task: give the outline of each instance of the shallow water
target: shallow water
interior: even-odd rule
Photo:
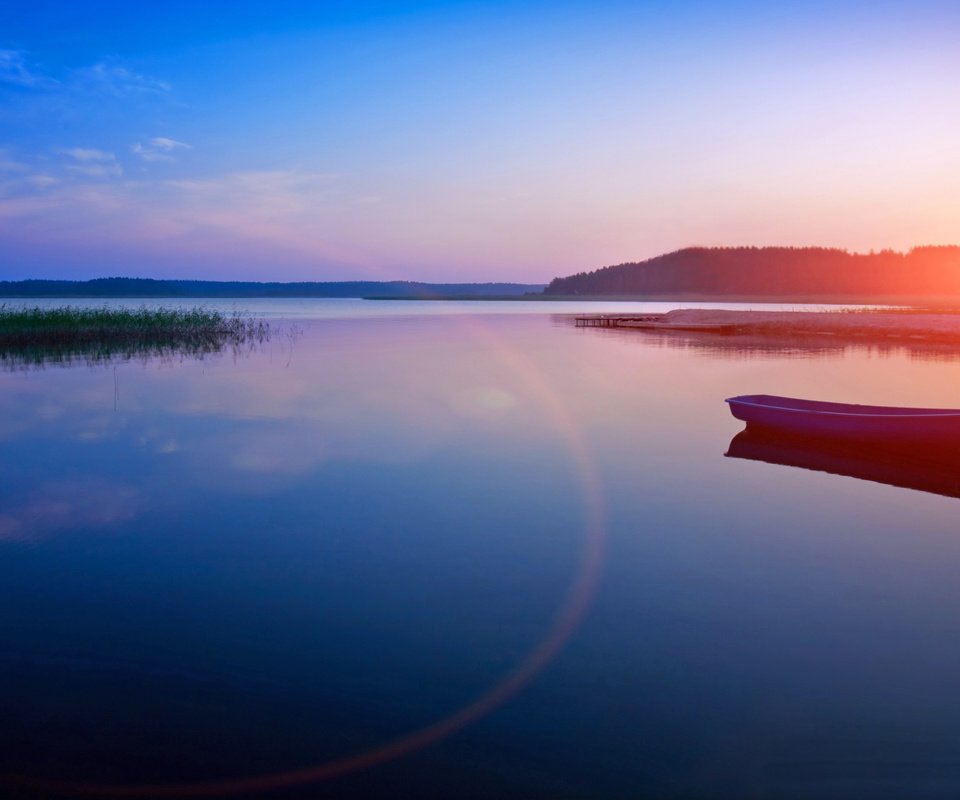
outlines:
[[[960,406],[960,362],[896,349],[780,347],[575,328],[557,310],[496,314],[485,304],[358,303],[326,300],[309,313],[277,314],[272,342],[247,354],[0,373],[0,773],[25,775],[18,797],[59,797],[108,785],[177,784],[185,797],[205,788],[282,797],[954,797],[960,785],[960,618],[958,499],[864,480],[723,455],[740,427],[722,401],[733,394],[764,393],[889,405]]]

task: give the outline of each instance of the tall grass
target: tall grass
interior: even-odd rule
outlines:
[[[265,322],[235,313],[230,315],[202,308],[185,310],[160,308],[114,309],[106,307],[87,309],[67,306],[51,308],[0,306],[0,360],[7,366],[71,361],[77,359],[97,362],[140,355],[199,355],[261,342],[269,338],[269,327]]]

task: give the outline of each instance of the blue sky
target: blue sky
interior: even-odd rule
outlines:
[[[862,249],[960,241],[960,7],[955,3],[559,2],[547,3],[295,3],[165,4],[6,2],[0,13],[0,277],[93,277],[107,275],[295,280],[310,279],[539,280],[695,244],[817,244]]]

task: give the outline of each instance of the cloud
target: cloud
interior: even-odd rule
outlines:
[[[50,89],[55,87],[61,92],[67,94],[105,94],[123,98],[139,96],[167,96],[173,89],[168,82],[134,71],[116,59],[106,59],[92,65],[62,72],[61,79],[55,78],[46,70],[30,62],[26,51],[0,48],[0,84],[4,83],[36,89]]]
[[[116,158],[114,154],[93,148],[65,148],[58,151],[80,162],[100,162],[115,161]]]
[[[62,159],[52,160],[45,154],[34,155],[25,160],[12,151],[0,148],[0,202],[6,201],[5,210],[10,211],[9,201],[15,198],[27,200],[41,191],[48,198],[51,187],[81,186],[92,179],[98,182],[123,176],[124,170],[114,153],[95,148],[83,147],[70,147],[53,149]]]
[[[56,185],[60,182],[57,178],[48,174],[37,174],[29,177],[26,180],[28,184],[37,188],[41,189]]]
[[[214,174],[192,179],[158,180],[143,176],[117,178],[108,173],[120,165],[114,162],[74,162],[63,166],[59,184],[44,187],[27,183],[23,175],[0,183],[0,240],[29,243],[35,250],[70,248],[83,241],[99,252],[143,254],[155,264],[169,258],[211,259],[273,265],[279,259],[304,264],[370,265],[371,257],[365,243],[359,245],[339,232],[343,193],[337,186],[338,176],[297,170],[254,171]],[[87,168],[88,176],[70,167]]]
[[[16,159],[6,150],[0,148],[0,173],[6,172],[9,173],[16,173],[28,171],[31,168],[26,164]]]
[[[118,164],[114,163],[88,163],[86,164],[72,164],[67,166],[68,170],[76,174],[83,175],[88,177],[99,178],[119,177],[123,175],[122,167]]]
[[[191,145],[166,137],[154,137],[144,142],[137,142],[130,149],[143,160],[148,162],[167,161],[175,160],[172,153],[179,149],[191,149]]]
[[[61,149],[59,152],[69,157],[74,163],[68,163],[65,168],[72,173],[88,177],[101,179],[121,176],[123,172],[122,168],[116,161],[116,156],[112,153],[93,148],[74,147]]]
[[[311,214],[327,202],[331,188],[332,175],[292,170],[266,170],[228,173],[204,179],[185,179],[165,182],[165,185],[179,191],[179,203],[182,207],[210,211],[210,219],[219,219],[222,211],[225,218],[267,221],[287,220]]]
[[[167,151],[171,151],[178,148],[190,148],[190,145],[165,137],[155,137],[150,140],[150,144],[155,147]]]
[[[101,61],[94,65],[73,71],[74,84],[99,92],[121,97],[141,95],[167,95],[171,90],[171,85],[164,81],[138,73],[114,61]]]
[[[29,87],[42,87],[54,85],[57,81],[36,71],[28,62],[24,51],[7,49],[0,49],[0,82]]]

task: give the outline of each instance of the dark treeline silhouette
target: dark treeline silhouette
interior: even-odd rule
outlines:
[[[839,249],[776,247],[687,248],[639,262],[616,265],[551,281],[544,293],[550,295],[677,295],[759,297],[784,296],[869,298],[874,297],[960,296],[960,246],[929,246],[915,248],[906,253],[889,250],[860,254]]]
[[[279,297],[399,298],[403,299],[496,296],[517,296],[542,290],[543,284],[485,283],[438,284],[403,281],[297,282],[290,283],[181,280],[162,280],[114,277],[86,281],[44,280],[0,281],[0,298],[83,297],[95,298],[116,297],[147,298],[226,298]]]

